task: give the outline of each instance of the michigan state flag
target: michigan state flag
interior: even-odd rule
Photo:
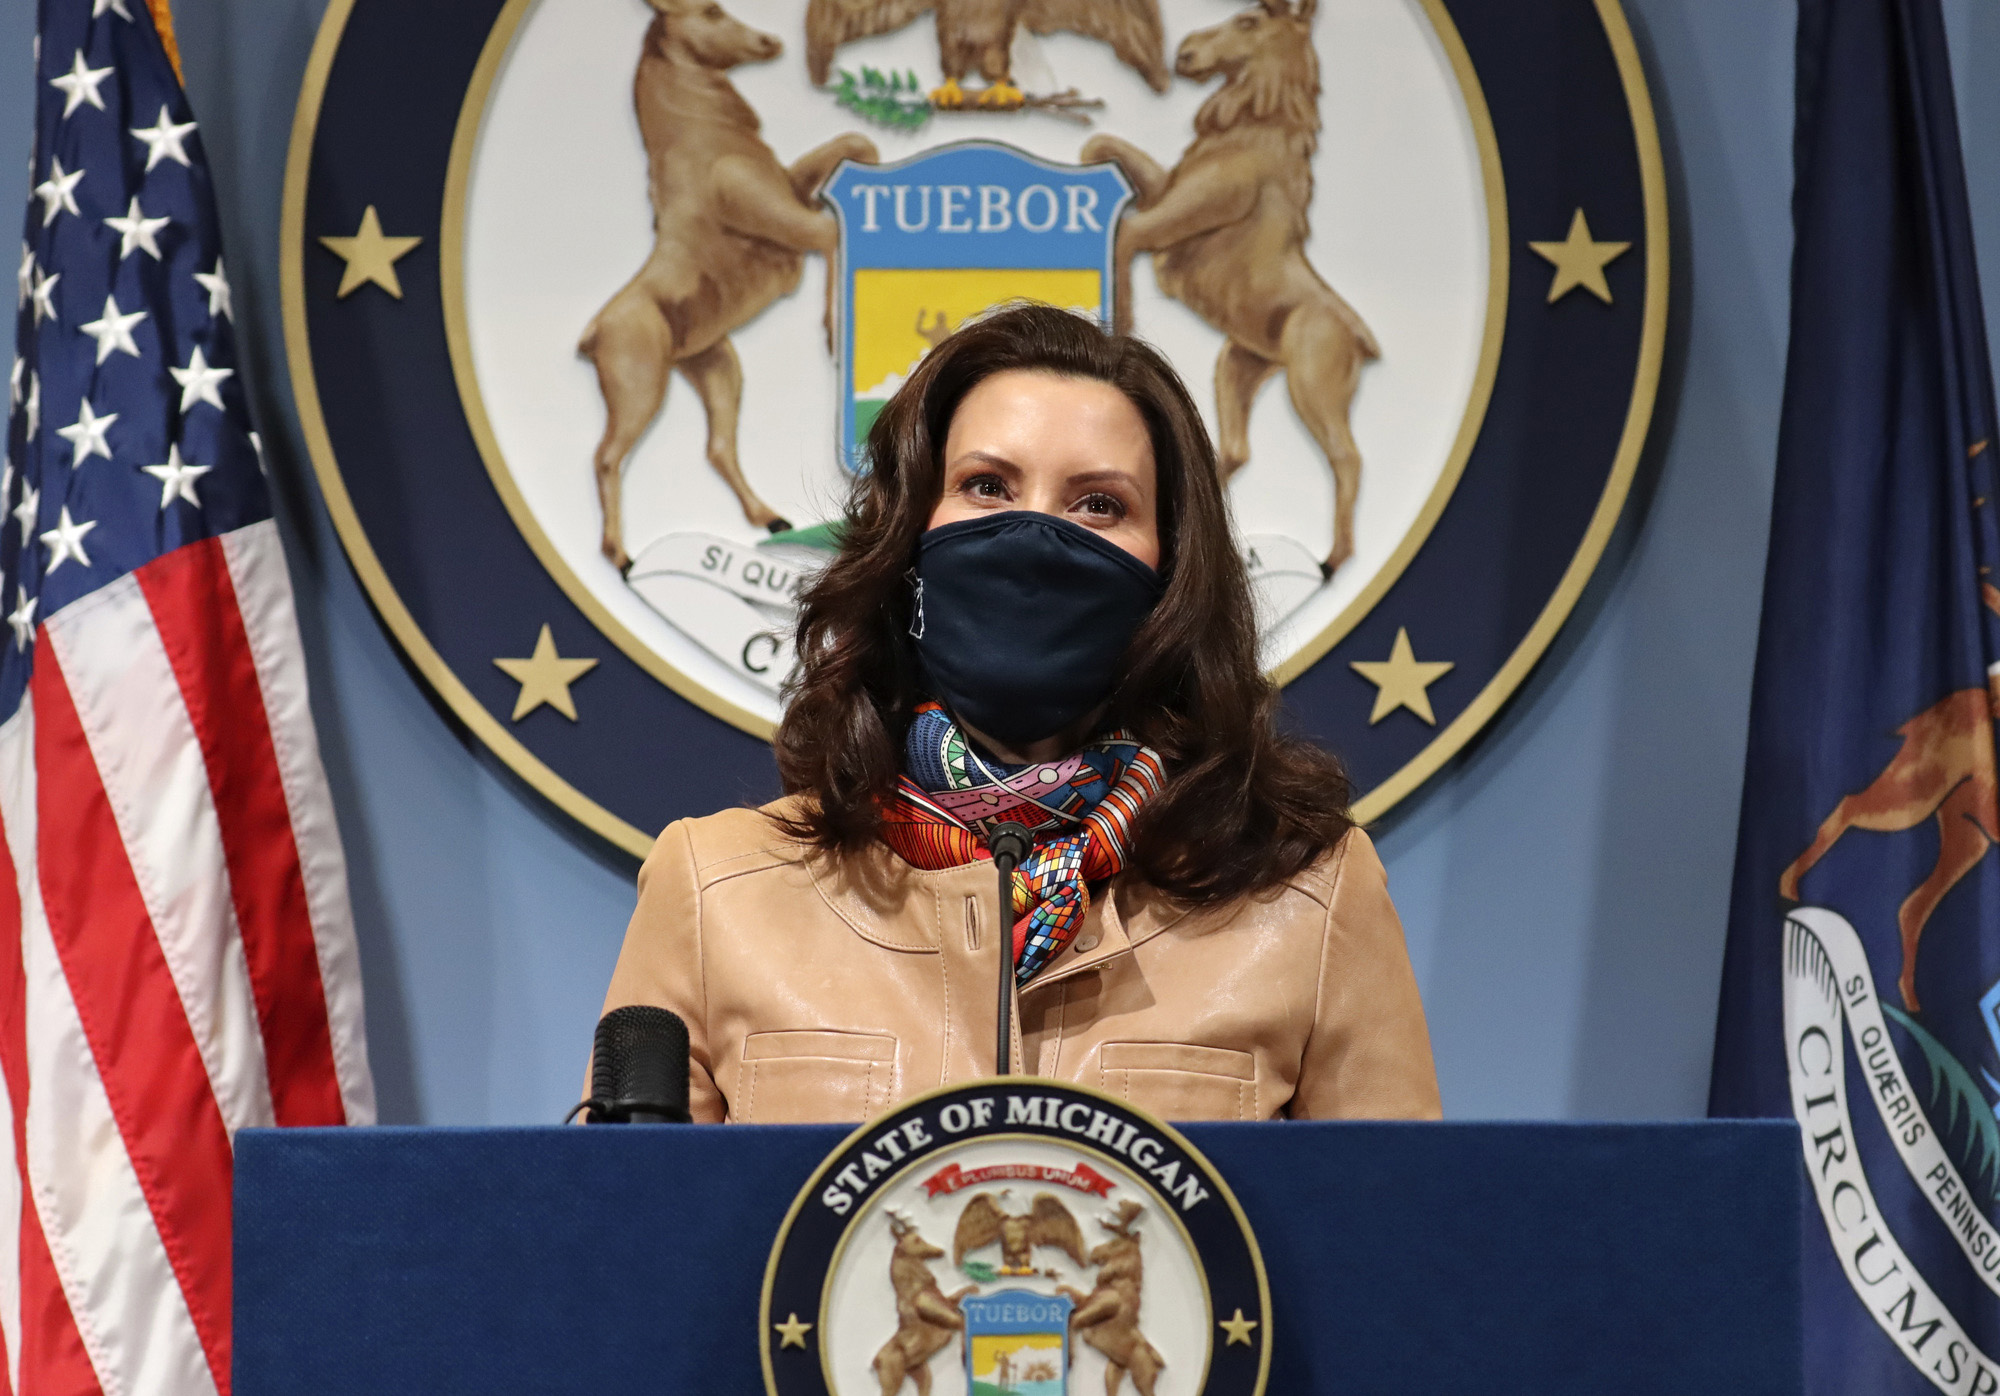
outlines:
[[[1791,334],[1767,575],[1711,1098],[1712,1115],[1792,1115],[1798,1122],[1809,1191],[1803,1228],[1807,1392],[2000,1392],[2000,865],[1994,734],[2000,687],[2000,590],[1993,392],[1939,0],[1800,0]]]

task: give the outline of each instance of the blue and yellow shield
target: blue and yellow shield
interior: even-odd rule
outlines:
[[[1073,1301],[1065,1295],[1046,1295],[1023,1289],[1009,1289],[982,1296],[970,1296],[959,1302],[965,1318],[963,1346],[966,1358],[969,1396],[1063,1396],[1067,1389],[1068,1327]]]
[[[965,142],[935,148],[890,166],[842,164],[828,182],[824,195],[841,226],[838,348],[841,412],[838,430],[842,459],[854,469],[873,419],[931,346],[960,324],[995,305],[1024,297],[1084,311],[1109,324],[1113,309],[1112,249],[1117,220],[1132,190],[1115,165],[1079,166],[1047,162],[997,142]]]

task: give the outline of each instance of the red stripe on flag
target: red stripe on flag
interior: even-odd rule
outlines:
[[[4,834],[4,824],[0,824],[0,1077],[4,1077],[12,1113],[9,1123],[21,1189],[21,1213],[16,1226],[16,1278],[21,1290],[21,1306],[24,1316],[31,1303],[22,1272],[27,1268],[20,1253],[25,1248],[27,1228],[35,1222],[34,1203],[29,1193],[25,1130],[28,1095],[26,1047],[26,1000],[22,913],[16,870]],[[0,1351],[0,1389],[13,1396],[12,1388],[6,1380],[5,1353]],[[0,1219],[0,1231],[10,1223],[7,1219]],[[27,1384],[39,1390],[40,1382]]]
[[[102,1396],[102,1392],[54,1267],[32,1200],[24,1196],[20,1246],[22,1354],[20,1368],[22,1396]],[[0,1370],[0,1384],[4,1384],[4,1372]]]
[[[279,1126],[343,1124],[346,1118],[333,1058],[330,1028],[304,882],[261,687],[221,542],[212,538],[183,546],[138,569],[138,577],[203,751],[264,1045],[275,1120]]]
[[[117,1126],[185,1300],[219,1393],[229,1396],[232,1150],[196,1044],[144,903],[59,661],[56,645],[40,645],[30,689],[36,717],[38,861],[43,902],[55,946]]]
[[[9,846],[0,830],[0,1074],[4,1076],[13,1112],[11,1123],[15,1158],[21,1174],[22,1202],[19,1221],[20,1351],[18,1364],[21,1392],[38,1396],[101,1396],[101,1390],[52,1262],[29,1189],[27,1174],[26,1117],[29,1087],[26,1045],[26,1001],[22,916],[18,881]],[[7,1386],[4,1365],[0,1365],[0,1391]]]

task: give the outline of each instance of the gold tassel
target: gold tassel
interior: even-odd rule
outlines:
[[[170,0],[147,0],[148,7],[168,58],[178,80],[184,81],[181,68],[180,55],[174,31],[170,8]]]

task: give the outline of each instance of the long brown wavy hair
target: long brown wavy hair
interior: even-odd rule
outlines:
[[[1183,382],[1153,347],[1051,306],[1022,303],[967,325],[933,348],[875,419],[867,440],[868,469],[856,477],[845,512],[840,553],[801,594],[796,651],[800,658],[774,745],[785,791],[808,795],[786,832],[830,853],[858,851],[875,837],[902,765],[902,743],[915,707],[929,697],[908,632],[913,599],[908,574],[943,487],[943,449],[954,412],[973,386],[997,372],[1028,370],[1101,381],[1120,389],[1139,411],[1151,436],[1160,505],[1162,597],[1129,643],[1104,721],[1131,729],[1165,760],[1166,783],[1135,820],[1129,866],[1149,883],[1188,903],[1213,903],[1274,886],[1310,866],[1351,828],[1349,781],[1335,757],[1279,729],[1277,692],[1260,671],[1249,581],[1234,543],[1211,443]]]

